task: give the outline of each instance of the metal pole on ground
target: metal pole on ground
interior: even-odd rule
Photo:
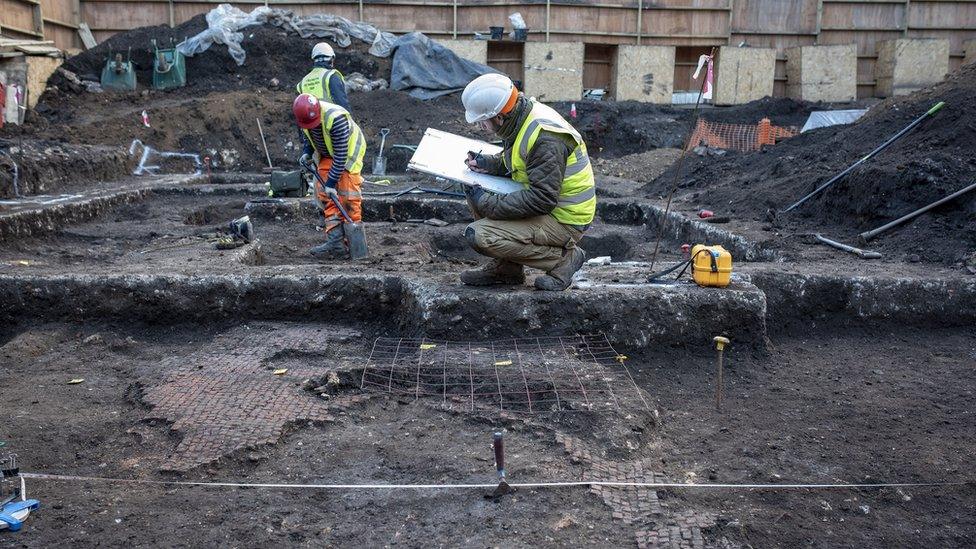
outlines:
[[[650,270],[653,274],[660,243],[663,236],[664,227],[667,222],[667,218],[675,192],[679,183],[679,178],[684,159],[690,144],[686,142],[676,163],[674,173],[672,186],[669,192],[665,210],[660,223],[651,261]],[[700,104],[708,78],[708,65],[706,69],[692,115],[693,122],[687,139],[690,140],[698,121],[698,113]],[[712,63],[715,55],[715,48],[713,47],[710,52],[708,63]],[[641,9],[640,3],[637,9]]]
[[[715,402],[717,411],[721,411],[723,386],[723,360],[724,348],[730,341],[729,339],[721,336],[715,336],[713,339],[716,345],[717,353],[717,377],[716,398]]]
[[[798,207],[810,199],[838,181],[844,178],[856,168],[882,151],[901,137],[906,134],[919,124],[926,118],[934,114],[944,106],[944,102],[938,102],[925,113],[912,122],[907,126],[869,153],[843,171],[832,178],[802,198],[785,209],[783,212],[788,212]]]
[[[267,160],[269,169],[273,171],[273,166],[267,146],[265,138],[261,124],[259,118],[256,118],[257,123],[259,130],[260,138],[261,136],[262,143]]]
[[[972,184],[941,199],[875,229],[861,233],[859,236],[865,242],[886,231],[891,228],[910,220],[934,208],[946,203],[975,189],[976,189],[976,183]]]

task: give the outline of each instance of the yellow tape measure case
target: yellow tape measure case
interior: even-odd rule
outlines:
[[[710,287],[725,287],[729,285],[732,271],[732,255],[720,245],[708,246],[699,244],[694,246],[691,251],[692,261],[692,276],[694,281],[701,286]]]

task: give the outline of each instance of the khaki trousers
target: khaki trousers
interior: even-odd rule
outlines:
[[[472,247],[483,255],[520,264],[545,271],[551,271],[569,250],[575,247],[584,233],[574,227],[561,223],[549,214],[540,216],[518,220],[492,220],[484,218],[469,224],[464,234]]]

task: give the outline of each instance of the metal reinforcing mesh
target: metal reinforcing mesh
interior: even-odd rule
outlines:
[[[375,341],[362,376],[361,389],[436,401],[446,408],[459,410],[492,409],[509,412],[541,413],[571,411],[612,411],[624,409],[650,409],[624,363],[625,358],[614,350],[605,335],[507,339],[489,342],[463,342],[423,339],[380,338]]]

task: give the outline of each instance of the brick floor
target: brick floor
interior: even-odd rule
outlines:
[[[333,347],[328,338],[304,325],[286,325],[273,327],[238,327],[219,335],[206,349],[184,356],[170,356],[161,361],[161,367],[166,373],[161,381],[152,382],[144,391],[143,400],[152,408],[147,417],[170,421],[172,429],[181,435],[181,441],[162,466],[163,470],[184,471],[212,462],[237,451],[277,442],[289,425],[304,422],[327,422],[333,419],[330,413],[367,397],[359,395],[350,395],[327,401],[315,397],[300,387],[301,380],[324,375],[334,363],[327,354]],[[272,371],[281,364],[276,358],[297,353],[316,353],[315,357],[307,362],[322,361],[322,366],[295,366],[296,361],[289,361],[286,375],[275,376]]]
[[[625,524],[634,526],[636,541],[639,548],[683,549],[704,549],[707,545],[701,529],[715,526],[717,515],[705,511],[673,510],[660,500],[656,490],[640,487],[626,487],[592,486],[591,491],[602,498],[611,511],[612,518]],[[617,482],[669,482],[662,474],[653,470],[650,460],[639,460],[627,463],[614,462],[598,456],[579,439],[558,433],[555,440],[563,446],[573,462],[583,465],[587,469],[584,477]]]

